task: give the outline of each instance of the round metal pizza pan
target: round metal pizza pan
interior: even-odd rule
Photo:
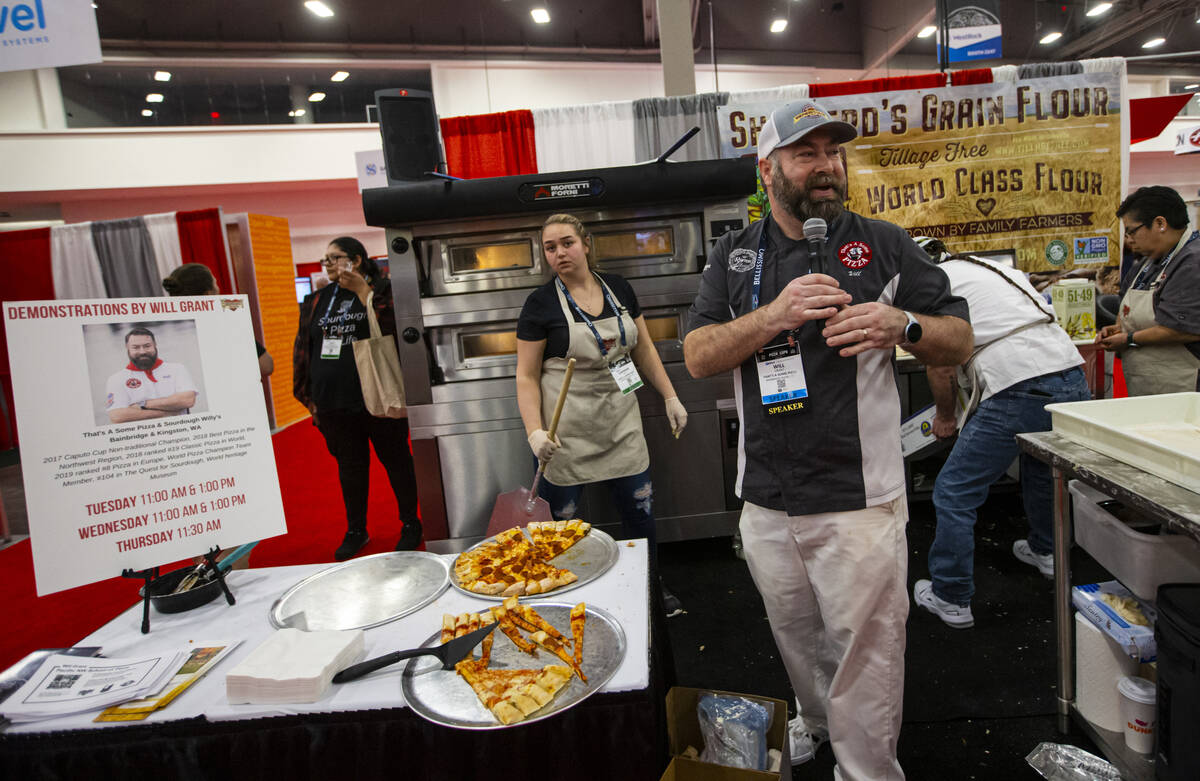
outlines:
[[[593,526],[588,533],[565,552],[549,561],[553,566],[572,571],[578,579],[571,583],[542,594],[520,595],[520,600],[534,600],[548,597],[552,598],[590,583],[602,575],[618,561],[619,549],[614,537]],[[463,587],[456,574],[452,562],[450,566],[450,584],[461,593],[480,599],[501,602],[505,597],[498,595],[493,596],[477,593]],[[490,537],[463,551],[468,553],[494,540]]]
[[[583,701],[603,687],[619,667],[624,658],[626,647],[625,634],[615,617],[603,610],[589,605],[586,609],[582,670],[589,677],[586,684],[574,675],[547,705],[522,720],[509,725],[501,724],[479,699],[469,684],[453,670],[444,670],[433,657],[419,657],[408,661],[402,676],[402,690],[407,704],[421,717],[440,725],[464,729],[484,730],[516,727],[549,718]],[[539,646],[536,656],[524,653],[497,629],[491,653],[490,669],[539,669],[550,664],[565,664],[557,656]],[[563,603],[539,603],[530,606],[565,636],[571,638],[570,613],[572,605]],[[440,632],[434,632],[421,647],[440,644]]]
[[[351,560],[314,573],[293,586],[275,601],[269,613],[270,624],[278,628],[290,627],[307,631],[365,629],[390,622],[412,613],[432,602],[445,591],[450,581],[447,559],[432,553],[417,551],[402,551],[367,556]]]

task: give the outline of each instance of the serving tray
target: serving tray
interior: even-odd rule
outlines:
[[[568,585],[556,588],[543,594],[521,595],[520,599],[524,601],[557,596],[590,583],[602,575],[615,564],[619,556],[619,549],[614,538],[602,530],[592,527],[589,533],[560,555],[549,560],[552,565],[572,572],[579,578]],[[480,599],[502,602],[505,596],[480,594],[463,587],[451,563],[450,568],[450,584],[461,593]],[[494,540],[494,536],[481,541],[463,553],[468,553]]]

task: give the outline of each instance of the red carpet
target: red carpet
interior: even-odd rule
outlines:
[[[345,513],[337,478],[336,463],[326,449],[321,435],[307,419],[276,433],[272,439],[289,533],[262,541],[250,556],[252,567],[333,562],[333,553],[345,531]],[[0,635],[0,671],[38,648],[71,646],[138,600],[139,581],[115,578],[38,598],[36,594],[29,540],[0,551],[0,596],[5,606],[8,630]],[[372,457],[368,513],[371,541],[359,556],[392,551],[401,530],[394,499],[382,466]]]

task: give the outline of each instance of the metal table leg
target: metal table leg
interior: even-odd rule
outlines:
[[[1055,585],[1055,627],[1057,639],[1057,668],[1058,676],[1057,725],[1060,733],[1066,734],[1070,730],[1071,710],[1075,697],[1074,668],[1074,639],[1071,605],[1071,591],[1069,566],[1071,541],[1073,536],[1066,477],[1060,469],[1053,468],[1054,537]]]

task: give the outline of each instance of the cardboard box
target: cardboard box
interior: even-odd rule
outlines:
[[[1051,297],[1058,324],[1068,333],[1072,340],[1092,340],[1095,336],[1095,290],[1093,282],[1088,279],[1063,279],[1051,286]]]
[[[791,767],[787,736],[787,703],[777,699],[716,690],[685,687],[673,687],[668,692],[666,702],[669,751],[673,759],[659,781],[784,781],[791,778]],[[690,745],[698,751],[703,751],[704,745],[697,713],[698,699],[706,693],[744,698],[774,707],[767,737],[767,748],[781,751],[781,766],[779,772],[758,771],[713,764],[681,756]]]

